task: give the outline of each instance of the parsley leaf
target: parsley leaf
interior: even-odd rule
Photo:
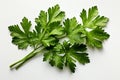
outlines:
[[[87,53],[83,53],[87,50],[86,45],[82,44],[81,45],[77,44],[71,45],[69,42],[65,41],[64,40],[63,44],[60,44],[60,43],[54,47],[55,48],[51,50],[44,54],[44,57],[43,61],[48,61],[52,66],[56,66],[61,69],[63,69],[63,66],[68,66],[72,72],[75,72],[75,68],[76,66],[75,62],[77,61],[82,64],[89,63],[88,53],[87,55]]]
[[[102,41],[108,39],[109,38],[109,34],[108,34],[105,32],[104,31],[102,28],[96,27],[98,28],[96,28],[93,30],[87,33],[87,44],[92,47],[102,48]]]
[[[73,19],[66,19],[64,23],[64,30],[69,39],[71,43],[71,44],[78,43],[80,44],[84,42],[85,39],[81,37],[83,37],[83,36],[81,32],[80,31],[80,26],[82,25],[78,24],[78,23],[75,17],[71,18]]]
[[[31,26],[31,22],[29,21],[28,20],[25,16],[22,20],[21,25],[23,30],[20,29],[18,25],[15,25],[9,26],[9,29],[11,33],[12,39],[12,43],[19,46],[17,47],[20,49],[26,49],[30,44],[30,46],[34,46],[34,44],[33,44],[36,39],[34,36],[34,35],[30,30]]]
[[[83,21],[81,28],[81,32],[87,37],[83,37],[86,39],[86,43],[87,45],[92,47],[92,48],[96,47],[97,48],[102,48],[102,42],[107,39],[109,38],[109,34],[108,34],[105,32],[104,32],[103,28],[106,26],[109,19],[106,17],[98,15],[98,11],[97,6],[93,6],[95,7],[89,8],[88,13],[87,15],[87,11],[83,9],[83,10],[80,15],[81,19],[82,17],[82,23]],[[90,31],[86,30],[89,29],[90,29]]]
[[[81,19],[82,19],[82,23],[79,23],[75,17],[74,17],[70,19],[69,18],[65,19],[65,12],[60,10],[60,9],[59,5],[55,5],[47,10],[48,11],[44,11],[42,10],[37,18],[35,18],[35,23],[36,23],[35,27],[31,30],[31,25],[32,27],[31,21],[29,21],[25,16],[20,23],[20,25],[13,25],[8,27],[9,30],[12,38],[12,43],[18,46],[18,49],[27,49],[27,47],[31,47],[34,49],[30,53],[20,60],[11,65],[10,66],[11,69],[18,69],[24,64],[31,59],[37,55],[41,53],[43,53],[44,57],[43,56],[43,61],[47,61],[52,66],[54,66],[60,69],[64,69],[62,68],[67,67],[69,68],[71,72],[75,72],[76,64],[76,62],[80,62],[79,63],[84,65],[90,62],[89,56],[87,52],[87,48],[91,47],[94,48],[102,48],[102,42],[107,39],[108,39],[110,35],[104,30],[105,26],[107,25],[108,19],[107,17],[101,16],[98,13],[98,11],[97,6],[93,6],[91,9],[90,7],[87,14],[87,10],[83,9],[80,15]]]
[[[88,13],[87,15],[87,11],[83,9],[83,10],[80,15],[81,18],[84,26],[85,27],[93,29],[99,26],[100,27],[105,27],[107,22],[108,22],[109,19],[106,17],[98,15],[98,10],[97,6],[93,6],[95,7],[89,8]]]

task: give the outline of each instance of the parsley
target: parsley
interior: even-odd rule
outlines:
[[[34,29],[32,31],[31,28],[32,24],[31,23],[25,16],[20,23],[20,25],[15,25],[9,26],[9,30],[12,37],[12,43],[18,46],[18,49],[27,49],[28,47],[32,47],[33,49],[33,51],[31,52],[26,56],[22,59],[18,61],[11,65],[10,66],[11,69],[19,69],[22,65],[35,56],[41,53],[45,54],[44,55],[43,61],[45,61],[49,62],[51,66],[55,66],[59,68],[59,69],[63,69],[64,67],[65,66],[70,68],[71,72],[75,72],[76,62],[78,61],[79,63],[84,65],[85,64],[90,62],[88,55],[87,50],[88,47],[97,48],[102,48],[102,42],[107,39],[109,38],[109,34],[104,31],[104,27],[105,27],[108,21],[108,18],[103,16],[98,15],[98,11],[97,6],[95,6],[91,8],[90,7],[87,14],[87,11],[83,9],[80,15],[80,16],[82,19],[82,24],[81,24],[77,21],[75,17],[74,17],[70,19],[69,18],[65,19],[65,12],[60,10],[60,9],[59,5],[55,5],[54,7],[48,9],[48,11],[41,11],[38,17],[36,18],[35,19],[36,24]]]

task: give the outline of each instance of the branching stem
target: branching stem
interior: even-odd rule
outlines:
[[[45,48],[39,49],[42,47],[39,47],[35,49],[23,58],[20,60],[16,62],[11,65],[10,66],[11,69],[19,69],[22,65],[35,56],[43,50]]]

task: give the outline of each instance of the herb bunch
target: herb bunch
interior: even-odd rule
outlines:
[[[12,43],[18,46],[18,49],[27,49],[28,47],[32,47],[33,49],[33,51],[31,52],[26,56],[20,60],[11,65],[10,66],[11,69],[18,69],[29,60],[33,58],[35,56],[41,53],[43,53],[44,56],[43,61],[48,61],[51,66],[55,66],[59,68],[59,69],[63,69],[65,65],[67,67],[72,71],[70,72],[75,72],[76,62],[78,61],[79,63],[84,65],[85,64],[90,62],[87,51],[87,48],[90,47],[97,49],[103,48],[102,47],[102,42],[107,39],[109,38],[109,34],[104,31],[104,27],[105,28],[108,21],[108,18],[103,16],[101,16],[98,14],[98,10],[97,6],[92,6],[94,7],[89,8],[88,13],[84,8],[80,14],[80,18],[82,19],[82,23],[79,23],[75,17],[74,17],[70,19],[69,18],[65,19],[65,12],[60,10],[60,9],[59,5],[55,5],[54,7],[49,8],[47,12],[45,11],[40,11],[39,17],[35,18],[35,22],[36,24],[33,30],[31,30],[31,25],[32,27],[31,21],[29,21],[25,16],[22,20],[22,22],[20,22],[20,25],[15,25],[9,26],[9,30],[12,37]]]

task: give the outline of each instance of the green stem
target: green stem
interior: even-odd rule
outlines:
[[[47,26],[49,26],[50,22],[48,22],[45,28],[44,29],[44,30],[40,37],[40,41],[41,41],[45,34],[47,30]]]
[[[59,39],[63,39],[67,37],[66,33],[65,35],[59,36],[56,37]]]
[[[41,47],[39,47],[35,49],[30,53],[26,56],[20,60],[11,65],[10,66],[11,69],[19,69],[22,65],[35,56],[43,50],[45,48],[38,50],[40,51],[36,51]]]
[[[18,69],[25,63],[32,58],[37,55],[37,51],[36,53],[34,53],[29,56],[23,61],[18,65],[17,64],[16,69]]]

